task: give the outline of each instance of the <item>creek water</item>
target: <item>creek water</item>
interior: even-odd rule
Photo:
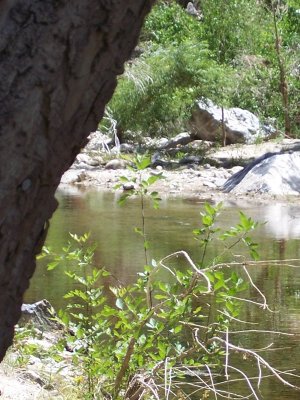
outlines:
[[[284,262],[279,260],[288,259],[300,259],[300,203],[275,203],[254,205],[249,202],[225,202],[218,221],[219,227],[228,228],[239,221],[239,210],[258,221],[265,222],[256,229],[251,236],[259,245],[259,252],[262,260],[278,260],[277,266],[271,263],[249,267],[249,271],[255,284],[265,295],[272,312],[267,312],[258,307],[249,306],[244,308],[240,317],[256,324],[246,328],[274,331],[281,331],[294,334],[293,336],[281,336],[274,333],[267,334],[250,333],[234,339],[235,343],[254,349],[261,349],[273,342],[272,351],[259,353],[264,357],[266,352],[268,361],[281,370],[293,370],[300,375],[300,269],[298,261]],[[141,227],[141,208],[139,199],[130,199],[124,207],[117,204],[118,195],[102,191],[80,190],[75,187],[58,190],[57,195],[60,205],[52,219],[46,245],[58,252],[69,241],[69,232],[80,234],[91,231],[91,239],[98,243],[95,259],[97,265],[105,267],[121,281],[127,283],[135,279],[137,272],[142,271],[145,262],[142,238],[134,232],[134,227]],[[193,229],[200,227],[200,212],[203,208],[204,200],[176,198],[167,198],[162,200],[159,210],[154,210],[146,202],[146,228],[147,238],[151,245],[149,251],[150,258],[158,260],[175,251],[186,250],[195,261],[200,260],[199,246],[192,233]],[[25,298],[25,302],[34,302],[46,297],[56,309],[64,306],[63,296],[70,287],[70,282],[61,267],[47,273],[45,263],[40,261]],[[275,379],[266,379],[261,387],[261,395],[268,400],[300,399],[300,394],[280,384]],[[215,244],[210,250],[208,257],[218,253],[221,249],[220,244]],[[255,299],[257,294],[253,288],[246,295]],[[294,378],[293,383],[300,385],[300,378]],[[238,248],[236,252],[243,255],[243,248]],[[250,360],[249,368],[256,368]]]

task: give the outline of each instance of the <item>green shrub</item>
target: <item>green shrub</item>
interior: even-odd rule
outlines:
[[[155,52],[145,54],[127,66],[127,71],[124,76],[120,78],[116,92],[109,105],[111,112],[119,127],[123,132],[130,130],[143,133],[151,136],[174,135],[186,129],[196,99],[202,96],[217,100],[223,91],[226,69],[218,66],[216,62],[212,59],[205,43],[198,43],[194,41],[186,41],[176,46],[172,44],[164,48],[158,47]]]
[[[50,270],[59,263],[77,265],[78,271],[66,270],[66,274],[75,282],[76,288],[68,292],[65,296],[69,301],[66,311],[59,311],[60,319],[67,325],[70,332],[66,339],[69,348],[73,348],[73,361],[81,368],[84,398],[91,399],[109,393],[114,399],[123,398],[125,392],[130,390],[133,380],[139,374],[158,383],[163,377],[166,359],[168,368],[176,368],[178,381],[185,368],[200,369],[206,366],[216,373],[221,371],[224,360],[224,346],[213,339],[217,331],[224,332],[228,327],[231,317],[237,317],[241,306],[240,302],[233,298],[236,294],[246,289],[248,285],[232,271],[221,272],[220,268],[214,269],[213,264],[206,264],[205,257],[207,247],[218,232],[213,226],[219,209],[206,205],[206,212],[202,214],[202,228],[194,232],[203,251],[201,259],[202,267],[209,267],[202,272],[183,251],[178,253],[187,259],[188,267],[184,271],[173,268],[167,260],[169,256],[157,264],[153,259],[132,285],[124,286],[110,276],[109,293],[104,291],[104,280],[111,274],[93,265],[94,246],[88,245],[88,235],[78,236],[72,234],[72,241],[63,250],[63,255],[55,255],[55,261],[50,264]],[[242,217],[240,228],[223,233],[222,240],[228,236],[244,240],[246,245],[254,248],[254,244],[247,239],[241,238],[256,225],[249,219]],[[221,312],[207,318],[212,304],[216,301]],[[204,305],[207,301],[211,302],[210,306]]]
[[[203,35],[202,39],[207,41],[210,49],[218,62],[231,64],[237,57],[243,54],[259,54],[264,55],[269,48],[273,48],[274,42],[272,34],[272,18],[263,6],[259,5],[256,0],[216,0],[212,2],[209,0],[201,0],[201,9],[203,13]]]
[[[163,1],[159,1],[153,8],[145,22],[145,24],[141,34],[141,42],[150,42],[152,46],[167,46],[171,44],[177,45],[187,40],[193,39],[196,41],[200,42],[203,34],[203,27],[201,23],[190,15],[179,5],[174,1],[169,2]]]

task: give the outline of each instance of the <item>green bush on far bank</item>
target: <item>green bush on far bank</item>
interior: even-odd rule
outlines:
[[[208,96],[216,101],[221,94],[221,89],[226,78],[225,73],[231,74],[230,68],[221,67],[213,60],[205,43],[198,43],[194,41],[186,41],[176,45],[171,44],[164,48],[158,47],[154,52],[148,52],[128,65],[124,76],[120,78],[117,90],[109,105],[111,112],[119,127],[123,132],[127,130],[142,132],[151,136],[165,136],[174,135],[187,128],[187,124],[195,101],[202,96]]]
[[[201,97],[209,98],[219,105],[244,108],[263,118],[274,118],[278,129],[284,129],[284,112],[280,90],[280,77],[277,56],[275,49],[273,18],[271,10],[262,2],[243,0],[241,2],[220,0],[214,2],[203,0],[201,4],[202,19],[197,19],[191,16],[174,1],[159,1],[146,20],[139,45],[143,54],[129,62],[124,75],[120,77],[117,89],[109,105],[111,116],[117,124],[117,129],[120,136],[126,137],[126,131],[140,132],[143,136],[171,136],[188,128],[188,124],[195,101]],[[297,21],[300,17],[291,6],[279,10],[276,17],[282,40],[281,55],[284,63],[289,92],[289,112],[294,136],[299,133],[299,98],[300,88],[298,68],[299,48],[297,41],[300,37]]]

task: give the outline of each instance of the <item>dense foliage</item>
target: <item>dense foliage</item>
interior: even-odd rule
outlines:
[[[159,0],[146,21],[139,46],[141,55],[129,61],[124,75],[120,78],[117,90],[109,105],[110,114],[116,123],[118,131],[121,136],[128,131],[140,132],[144,135],[158,136],[163,135],[172,135],[188,128],[188,122],[196,99],[203,96],[211,99],[220,105],[241,107],[253,112],[264,119],[271,118],[275,119],[278,129],[292,136],[299,136],[299,99],[300,89],[299,68],[300,10],[295,1],[218,0],[214,1],[202,0],[198,17],[189,15],[186,10],[174,1]],[[290,122],[290,128],[285,127],[287,117]]]

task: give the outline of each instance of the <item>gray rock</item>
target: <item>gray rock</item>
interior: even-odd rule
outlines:
[[[113,146],[109,152],[112,156],[118,156],[120,153],[120,147],[118,144],[117,146]]]
[[[119,159],[112,159],[114,160],[110,160],[105,166],[105,169],[111,169],[113,170],[122,169],[126,168],[126,164],[125,160]]]
[[[39,374],[34,371],[29,371],[29,370],[22,373],[22,378],[26,380],[29,380],[37,384],[42,387],[44,387],[46,384],[46,380],[43,379]]]
[[[142,139],[142,143],[145,147],[149,148],[153,146],[153,139],[151,137],[147,136],[143,136]]]
[[[272,126],[261,124],[258,118],[249,111],[238,108],[224,109],[224,128],[226,132],[226,144],[239,143],[253,143],[258,139],[268,139],[275,137],[276,131]],[[212,141],[221,141],[223,136],[222,125],[222,108],[216,105],[210,99],[200,99],[197,103],[195,108],[192,114],[192,118],[190,124],[192,132],[196,138]]]
[[[194,150],[199,151],[205,151],[209,149],[213,146],[213,143],[210,141],[206,141],[198,139],[197,140],[193,140],[193,141],[189,143],[189,147]]]
[[[154,149],[162,150],[166,150],[170,149],[175,148],[178,146],[183,146],[190,143],[193,140],[190,133],[188,132],[182,132],[174,137],[174,138],[169,139],[165,138],[155,139],[151,139],[151,141],[148,141],[148,146]]]
[[[77,155],[75,162],[75,167],[81,166],[84,164],[85,164],[89,166],[97,166],[99,165],[99,161],[95,158],[89,156],[89,155],[85,153],[81,153]]]
[[[135,188],[134,183],[130,182],[127,182],[122,185],[124,191],[134,190]]]
[[[184,156],[181,160],[180,158],[179,163],[180,165],[193,164],[200,164],[202,160],[202,158],[198,156],[186,155],[188,156]]]
[[[300,179],[299,175],[300,165],[300,152],[284,152],[282,153],[268,153],[254,161],[228,179],[224,185],[223,190],[227,192],[236,193],[266,193],[276,195],[300,195]]]
[[[120,150],[120,152],[127,153],[134,153],[136,149],[134,145],[132,144],[126,143],[122,143],[119,148]]]
[[[189,143],[194,139],[191,138],[191,134],[188,132],[182,132],[171,139],[165,144],[164,149],[172,148],[176,147],[180,145],[185,145]]]
[[[89,138],[89,141],[85,147],[86,152],[87,151],[107,151],[112,142],[111,138],[107,135],[104,134],[99,131],[97,131],[90,134],[88,140]]]
[[[45,299],[38,302],[31,304],[23,304],[21,310],[22,312],[19,324],[20,325],[32,324],[35,328],[43,330],[46,328],[49,329],[60,329],[63,327],[56,319],[56,314],[54,309],[50,303]]]
[[[154,148],[161,149],[166,148],[164,147],[168,144],[169,140],[166,138],[162,138],[158,139],[152,139],[152,141],[150,145],[150,146]]]
[[[176,166],[174,165],[178,165],[178,162],[170,161],[163,159],[161,154],[158,152],[154,152],[151,158],[151,166],[152,168],[156,168],[159,166],[165,168],[170,168]]]
[[[60,184],[67,185],[73,184],[77,182],[79,182],[79,175],[83,172],[82,170],[70,169],[63,174]]]
[[[218,178],[215,180],[215,183],[216,187],[221,188],[222,188],[225,183],[227,179],[225,178],[220,178],[222,177]]]
[[[186,12],[192,16],[195,17],[200,20],[204,17],[203,16],[200,11],[196,8],[192,2],[188,2],[187,6],[186,7]]]
[[[179,146],[184,146],[192,141],[191,134],[188,132],[183,132],[181,133],[180,133],[171,139],[166,141],[163,142],[165,143],[158,148],[163,149],[165,150],[175,148]]]

